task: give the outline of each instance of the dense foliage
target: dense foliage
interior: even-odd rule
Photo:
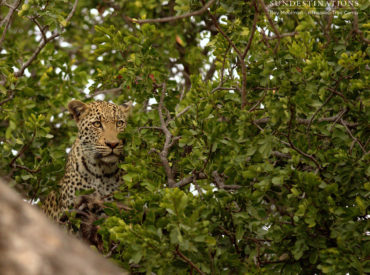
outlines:
[[[215,1],[171,0],[120,1],[94,0],[68,1],[28,0],[1,1],[0,76],[0,164],[1,174],[29,199],[43,198],[55,187],[63,172],[67,149],[73,142],[76,128],[65,107],[73,97],[87,102],[99,97],[119,103],[132,100],[135,106],[126,130],[122,137],[126,140],[125,159],[120,167],[126,171],[125,184],[115,195],[116,200],[128,206],[123,210],[112,204],[106,209],[107,219],[99,222],[106,252],[121,265],[134,273],[177,274],[199,273],[204,274],[260,273],[269,274],[364,274],[370,271],[370,251],[368,214],[370,189],[369,142],[370,133],[369,66],[369,1],[361,0],[328,8],[301,5],[294,10],[283,5],[271,7],[268,0],[219,0]],[[147,18],[165,18],[160,23]]]

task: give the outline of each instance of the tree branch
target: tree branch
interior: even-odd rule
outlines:
[[[177,255],[181,258],[193,268],[199,273],[202,275],[204,275],[206,274],[202,272],[190,259],[183,254],[182,253],[177,246],[175,253]]]
[[[14,97],[14,91],[12,91],[14,90],[10,91],[9,96],[5,99],[0,102],[0,106],[13,99]]]
[[[207,179],[207,175],[201,172],[202,173],[192,173],[194,174],[188,177],[184,178],[175,184],[174,187],[179,187],[179,188],[191,183],[198,179]]]
[[[256,29],[256,27],[258,19],[259,13],[257,9],[256,4],[257,3],[253,2],[255,6],[255,12],[253,21],[252,30],[246,47],[243,52],[242,57],[244,59],[249,50],[251,46],[252,42]]]
[[[176,16],[168,17],[153,19],[137,20],[139,19],[128,18],[134,23],[142,24],[153,23],[160,23],[174,21],[185,18],[202,14],[216,1],[214,0],[210,0],[200,9],[196,11],[181,15]]]
[[[9,27],[14,13],[19,6],[21,2],[21,0],[16,0],[13,5],[14,6],[9,6],[9,11],[7,15],[1,23],[0,26],[2,26],[6,21],[6,24],[1,37],[0,40],[0,48],[1,50],[1,46],[5,38],[6,33]]]
[[[347,132],[353,140],[355,142],[359,145],[365,155],[367,153],[361,142],[354,136],[353,135],[352,133],[346,124],[345,124],[343,119],[341,118],[340,120],[342,125],[344,126]]]
[[[21,148],[21,149],[17,154],[11,161],[9,164],[9,166],[15,168],[16,166],[15,161],[25,153],[29,148],[32,144],[35,138],[36,134],[36,130],[34,130],[31,140]]]
[[[348,2],[352,9],[352,13],[354,17],[353,24],[353,29],[355,32],[355,33],[359,35],[359,36],[365,43],[370,44],[370,40],[366,39],[363,32],[359,29],[358,22],[358,16],[356,11],[354,7],[351,2],[350,0],[349,2]]]
[[[212,172],[212,176],[215,182],[216,186],[220,189],[231,190],[239,189],[242,187],[238,185],[225,185],[224,183],[224,179],[216,170]]]
[[[14,73],[15,78],[16,77],[20,77],[24,75],[24,72],[27,67],[31,65],[32,62],[36,59],[38,55],[48,42],[52,41],[52,40],[61,35],[60,31],[55,33],[53,34],[48,38],[46,40],[44,39],[42,40],[39,45],[33,53],[31,57],[23,64],[20,70]],[[64,25],[61,29],[61,33],[64,30],[67,25],[71,19],[76,9],[79,0],[75,0],[74,4],[71,11],[67,17],[64,23]]]
[[[288,132],[287,137],[290,147],[297,152],[303,156],[310,159],[315,163],[316,167],[320,170],[322,170],[322,168],[321,166],[314,156],[306,153],[301,150],[295,146],[291,140],[290,136],[291,134],[292,123],[294,114],[292,107],[290,107],[290,118],[288,126]]]

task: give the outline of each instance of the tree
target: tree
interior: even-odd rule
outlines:
[[[364,274],[370,271],[369,258],[370,253],[368,219],[369,195],[369,45],[368,1],[320,1],[325,3],[290,1],[277,2],[264,0],[234,1],[147,0],[143,1],[58,1],[36,0],[25,2],[2,3],[1,18],[1,130],[1,173],[13,181],[13,186],[31,200],[42,198],[57,186],[57,181],[63,173],[66,148],[72,144],[76,130],[65,107],[72,97],[87,101],[100,98],[120,103],[131,100],[136,104],[125,132],[121,137],[126,140],[125,159],[121,166],[126,184],[115,194],[115,200],[128,206],[123,210],[112,202],[104,209],[108,218],[97,221],[105,249],[117,262],[134,273],[181,274],[196,272],[203,274],[257,273],[310,274]]]
[[[63,232],[55,224],[51,224],[45,216],[40,211],[24,202],[21,198],[0,179],[0,212],[1,216],[0,223],[0,232],[2,237],[0,243],[0,261],[1,271],[3,275],[20,274],[38,275],[57,274],[110,274],[123,275],[127,273],[105,260],[98,254],[92,251],[85,245]]]

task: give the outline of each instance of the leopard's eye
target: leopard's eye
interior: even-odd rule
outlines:
[[[120,120],[116,122],[116,126],[119,127],[123,126],[124,125],[124,121]]]
[[[101,128],[102,126],[101,122],[100,121],[96,121],[92,123],[94,127]]]

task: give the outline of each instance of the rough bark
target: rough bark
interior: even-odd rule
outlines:
[[[17,275],[21,274],[34,275],[47,275],[51,274],[55,275],[64,274],[94,275],[107,274],[127,274],[87,246],[80,241],[68,235],[50,221],[36,208],[23,201],[19,195],[9,187],[0,178],[0,273],[3,275]]]

